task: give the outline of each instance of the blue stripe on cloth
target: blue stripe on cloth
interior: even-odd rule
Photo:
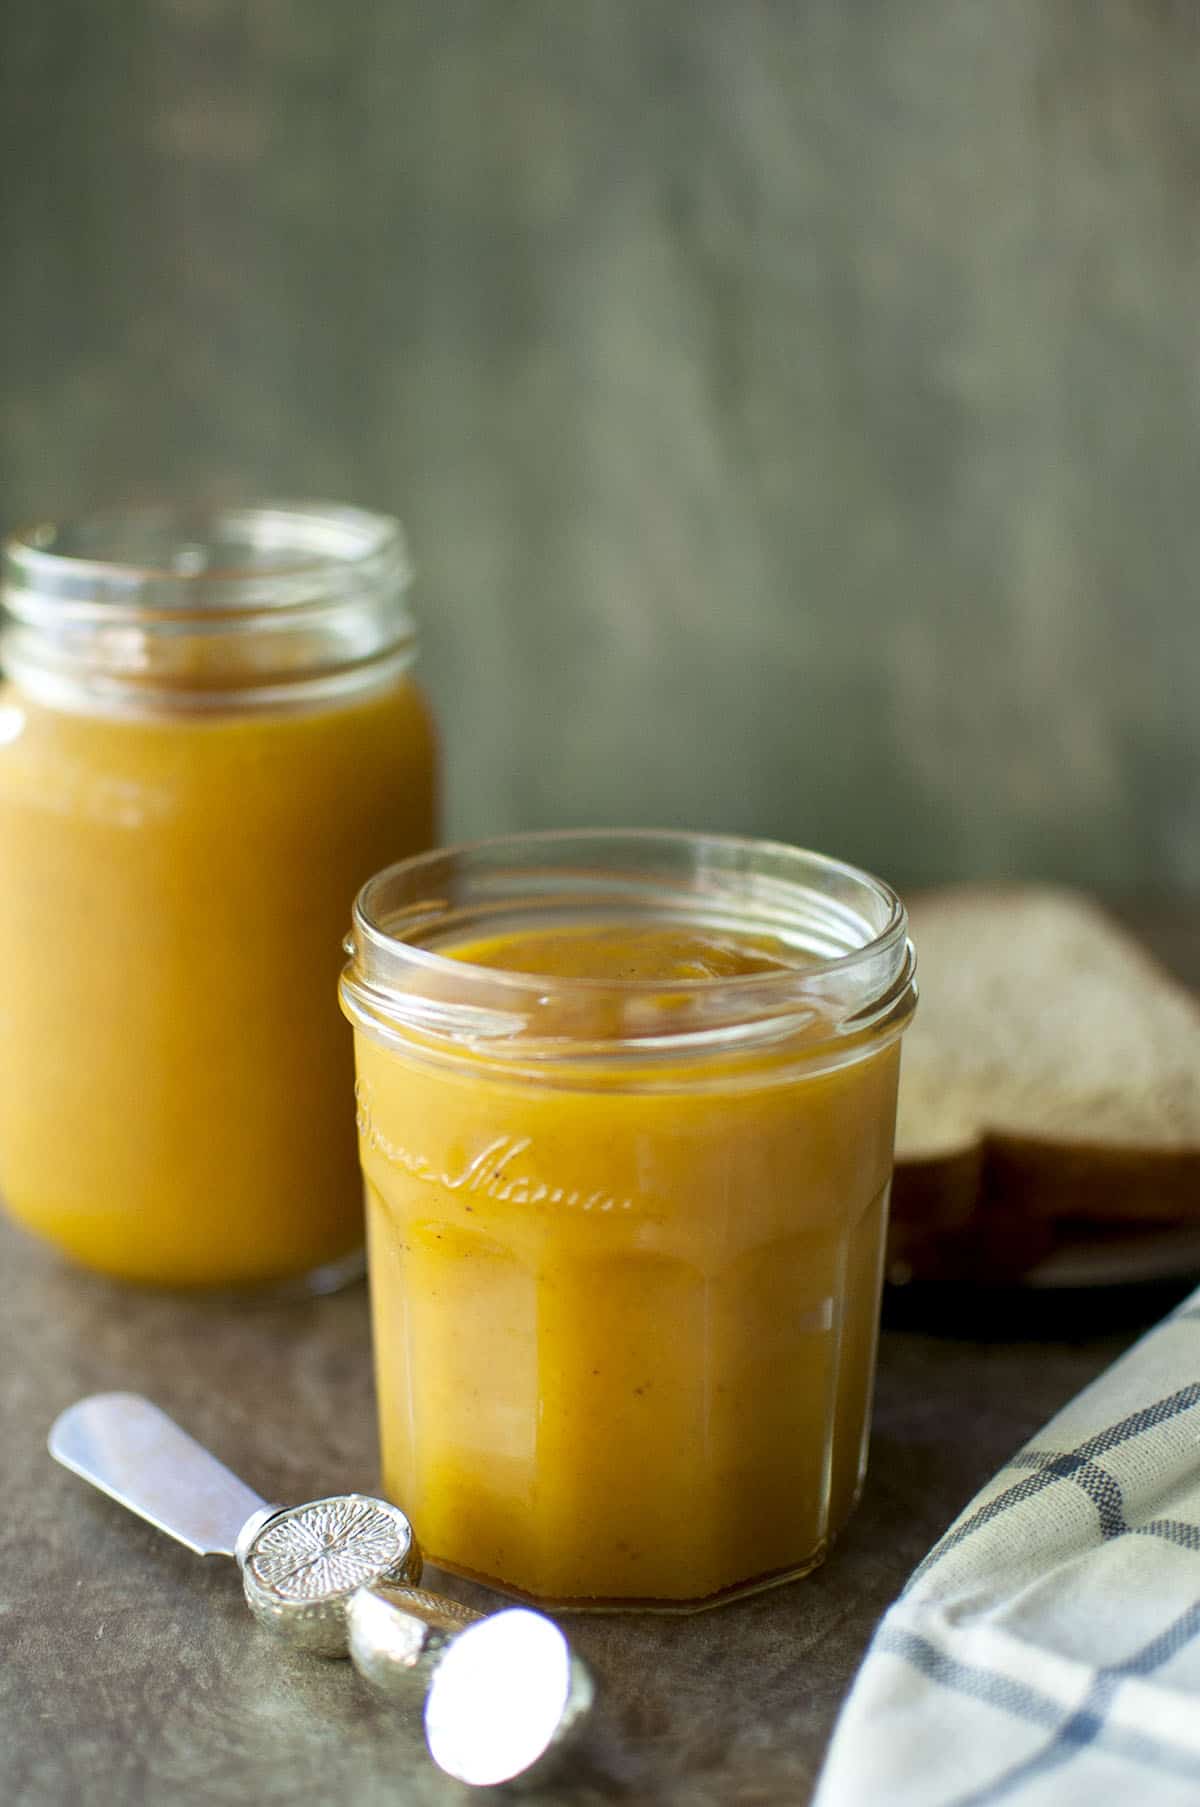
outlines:
[[[1179,1416],[1200,1402],[1200,1382],[1193,1382],[1146,1407],[1142,1408],[1080,1444],[1073,1453],[1090,1459],[1103,1454],[1150,1429]]]
[[[1011,1768],[1008,1772],[956,1800],[952,1807],[990,1807],[1029,1781],[1065,1764],[1083,1748],[1096,1741],[1102,1732],[1104,1723],[1097,1709],[1107,1705],[1101,1686],[1093,1684],[1082,1706],[1066,1718],[1050,1743],[1039,1752]]]
[[[1029,1781],[1060,1767],[1089,1745],[1095,1744],[1107,1754],[1123,1759],[1132,1765],[1200,1783],[1200,1758],[1160,1743],[1149,1734],[1107,1724],[1096,1712],[1089,1712],[1086,1705],[1065,1724],[1057,1739],[1043,1751],[990,1784],[957,1798],[951,1807],[994,1807]],[[1116,1798],[1131,1803],[1141,1798],[1132,1788]]]
[[[943,1653],[929,1639],[887,1624],[886,1619],[877,1634],[872,1650],[895,1655],[907,1661],[931,1680],[1036,1724],[1049,1727],[1057,1726],[1064,1710],[1053,1698],[1026,1684],[988,1670],[964,1663]]]
[[[1161,1519],[1130,1525],[1125,1518],[1119,1484],[1099,1464],[1082,1462],[1074,1456],[1057,1456],[1035,1449],[1020,1452],[1008,1466],[1051,1471],[1060,1477],[1075,1479],[1093,1499],[1099,1510],[1102,1536],[1129,1535],[1154,1536],[1194,1551],[1200,1551],[1200,1526],[1184,1521]]]
[[[1131,1535],[1158,1537],[1193,1551],[1200,1551],[1200,1527],[1183,1521],[1161,1519],[1149,1521],[1144,1524],[1131,1527]]]
[[[910,1577],[901,1597],[906,1596],[931,1567],[983,1525],[1061,1479],[1077,1480],[1091,1493],[1086,1481],[1079,1478],[1083,1470],[1103,1476],[1116,1488],[1111,1476],[1094,1465],[1093,1459],[1200,1404],[1200,1382],[1191,1384],[1129,1415],[1079,1444],[1075,1449],[1046,1457],[1046,1465],[991,1500],[950,1532],[936,1545]],[[1113,1529],[1105,1529],[1105,1513],[1110,1517],[1115,1503],[1119,1512],[1119,1488],[1117,1502],[1108,1495],[1101,1513],[1102,1536],[1117,1535],[1127,1528],[1123,1516]],[[1010,1466],[1019,1466],[1037,1452],[1021,1451]]]
[[[1129,1532],[1130,1527],[1125,1517],[1123,1496],[1117,1479],[1098,1463],[1089,1460],[1075,1452],[1060,1455],[1034,1450],[1021,1452],[1009,1462],[1011,1467],[1030,1468],[1076,1482],[1089,1497],[1097,1508],[1101,1537],[1110,1538]]]
[[[1027,1782],[1060,1767],[1093,1743],[1109,1754],[1181,1777],[1200,1782],[1200,1756],[1178,1750],[1147,1733],[1109,1724],[1105,1716],[1122,1679],[1147,1676],[1172,1658],[1200,1632],[1200,1606],[1198,1602],[1187,1609],[1170,1625],[1125,1661],[1098,1671],[1081,1706],[1067,1716],[1043,1750],[1017,1764],[1005,1774],[957,1799],[952,1807],[993,1807]],[[973,1694],[1007,1710],[1011,1678],[976,1668]],[[925,1654],[916,1666],[933,1679],[944,1679],[939,1669],[953,1662],[931,1648],[934,1662]],[[1028,1719],[1032,1716],[1022,1710],[1018,1716]]]
[[[1149,1674],[1170,1660],[1200,1633],[1200,1602],[1189,1607],[1173,1622],[1132,1656],[1120,1663],[1107,1668],[1102,1672],[1118,1678],[1125,1676],[1143,1676]]]

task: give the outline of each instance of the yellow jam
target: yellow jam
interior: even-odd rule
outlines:
[[[811,1567],[851,1511],[865,1460],[899,1055],[897,1042],[832,1068],[776,1041],[759,1056],[678,1061],[639,1079],[626,1072],[505,1071],[503,1061],[456,1049],[453,1057],[356,1032],[361,1157],[367,1179],[371,1277],[385,1488],[414,1518],[430,1561],[544,1602],[693,1604]],[[555,978],[726,981],[795,966],[803,958],[760,936],[707,935],[685,926],[613,925],[517,933],[444,949],[465,962]]]
[[[431,844],[434,821],[434,749],[427,709],[416,686],[404,678],[364,697],[306,711],[109,719],[42,707],[8,685],[0,693],[0,1189],[13,1216],[84,1265],[130,1280],[184,1286],[246,1285],[300,1275],[352,1252],[362,1238],[361,1188],[347,1106],[352,1083],[352,1048],[331,1002],[348,907],[358,886],[383,862]]]

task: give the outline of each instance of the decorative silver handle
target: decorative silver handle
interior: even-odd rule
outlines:
[[[554,1621],[527,1608],[510,1608],[486,1615],[418,1589],[378,1584],[358,1590],[349,1607],[350,1654],[360,1674],[386,1695],[413,1710],[424,1692],[424,1727],[429,1754],[446,1773],[469,1785],[539,1787],[560,1773],[585,1728],[595,1696],[593,1677]]]
[[[356,1669],[375,1689],[409,1706],[422,1699],[422,1688],[413,1687],[414,1676],[426,1683],[439,1655],[456,1634],[485,1616],[460,1603],[419,1588],[378,1583],[358,1589],[348,1608],[349,1652]]]
[[[69,1408],[55,1421],[49,1436],[49,1452],[67,1468],[196,1553],[234,1556],[240,1565],[246,1602],[261,1624],[295,1646],[329,1658],[347,1655],[347,1605],[356,1588],[374,1582],[417,1583],[423,1563],[408,1517],[389,1502],[358,1494],[341,1495],[286,1509],[268,1504],[148,1400],[132,1394],[115,1393],[88,1397]]]
[[[426,1694],[424,1721],[427,1747],[434,1761],[448,1774],[469,1785],[540,1787],[559,1774],[580,1742],[594,1703],[595,1687],[591,1674],[554,1621],[528,1608],[512,1607],[487,1616],[458,1633],[436,1659]]]

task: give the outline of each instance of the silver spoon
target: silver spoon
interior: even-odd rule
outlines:
[[[381,1581],[403,1586],[420,1580],[422,1558],[407,1515],[389,1502],[359,1493],[342,1494],[285,1509],[263,1500],[148,1400],[134,1394],[114,1393],[84,1398],[57,1418],[48,1437],[50,1454],[64,1466],[198,1554],[234,1556],[240,1567],[246,1601],[258,1621],[291,1645],[330,1658],[348,1654],[347,1605],[357,1587]]]
[[[352,1492],[285,1509],[265,1502],[151,1402],[134,1394],[115,1393],[84,1398],[58,1416],[48,1438],[50,1454],[61,1464],[196,1553],[234,1556],[241,1569],[245,1597],[257,1620],[293,1647],[327,1657],[351,1655],[359,1672],[389,1697],[411,1707],[424,1698],[426,1743],[433,1760],[447,1773],[469,1784],[541,1784],[575,1745],[595,1695],[591,1675],[552,1620],[525,1607],[485,1615],[419,1587],[422,1558],[408,1517],[390,1502]]]

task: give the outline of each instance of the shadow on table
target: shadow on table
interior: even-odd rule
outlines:
[[[920,1284],[884,1288],[883,1323],[885,1328],[980,1341],[1066,1342],[1111,1333],[1147,1330],[1171,1311],[1195,1288],[1195,1278],[1134,1285],[1065,1289],[997,1288]]]

